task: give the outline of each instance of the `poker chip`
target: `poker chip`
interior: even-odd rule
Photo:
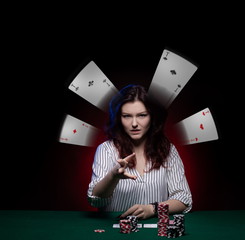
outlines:
[[[173,217],[175,219],[171,220],[170,221],[169,214],[169,205],[165,203],[160,203],[158,206],[158,236],[163,236],[169,238],[174,238],[182,236],[185,234],[185,227],[184,218],[184,214],[174,214]]]
[[[172,223],[167,226],[167,230],[166,237],[169,238],[174,238],[182,236],[185,234],[185,229],[184,218],[184,214],[175,214],[174,216],[173,214],[174,220],[168,221]]]
[[[178,236],[183,236],[185,233],[185,225],[184,218],[184,214],[175,214],[174,216],[173,214],[174,220],[174,225],[178,227],[177,232],[178,230]]]
[[[120,233],[130,233],[131,231],[131,227],[132,229],[131,225],[131,221],[126,219],[122,219],[122,221],[121,219],[119,223],[120,229]]]
[[[119,223],[120,229],[120,233],[125,233],[138,232],[139,230],[137,224],[138,226],[138,218],[135,216],[128,216],[124,219],[121,219]]]
[[[158,206],[158,236],[167,236],[167,228],[169,224],[169,205],[165,203],[160,203]]]
[[[101,233],[106,231],[103,229],[95,229],[94,232]]]
[[[139,230],[137,226],[138,224],[138,218],[135,216],[127,216],[126,219],[129,220],[130,220],[131,228],[131,232],[138,232]]]
[[[158,232],[158,236],[161,236],[169,238],[176,238],[184,235],[185,233],[185,218],[184,220],[185,215],[183,214],[174,214],[173,216],[173,220],[170,220],[169,213],[169,205],[165,203],[163,203],[158,205],[158,220],[157,224]],[[127,216],[126,218],[122,219],[121,219],[119,223],[120,233],[128,234],[132,232],[137,232],[139,231],[138,227],[138,218],[135,216]],[[104,230],[100,231],[98,228],[97,232],[103,232]]]
[[[178,233],[178,227],[174,225],[169,225],[167,228],[167,236],[165,237],[170,238],[175,238],[179,236]]]

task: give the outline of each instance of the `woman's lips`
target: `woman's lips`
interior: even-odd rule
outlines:
[[[129,131],[133,134],[137,134],[140,133],[140,130],[138,129],[134,129],[132,130]]]

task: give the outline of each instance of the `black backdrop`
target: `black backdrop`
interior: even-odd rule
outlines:
[[[138,20],[128,23],[115,24],[111,18],[107,23],[97,21],[88,25],[86,20],[70,22],[54,20],[45,22],[29,19],[24,22],[16,20],[13,27],[8,27],[4,46],[4,71],[2,83],[2,138],[1,191],[0,209],[39,209],[62,210],[94,210],[87,204],[86,197],[87,185],[90,179],[92,161],[95,148],[90,148],[59,143],[57,140],[63,116],[67,113],[98,127],[102,128],[107,115],[68,90],[68,85],[84,63],[92,59],[118,89],[130,83],[139,83],[148,87],[164,48],[170,48],[198,65],[198,70],[176,99],[169,110],[168,126],[193,114],[207,107],[211,108],[219,133],[220,140],[188,146],[177,146],[185,165],[187,177],[193,194],[194,210],[219,209],[240,209],[244,207],[239,198],[244,181],[242,176],[243,172],[242,135],[243,128],[242,99],[242,81],[239,57],[242,47],[239,40],[239,33],[226,22],[218,20],[207,24],[193,26],[192,24],[179,22],[169,29],[165,23],[142,21]]]

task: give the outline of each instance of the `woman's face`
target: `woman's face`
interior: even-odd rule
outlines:
[[[142,102],[137,100],[137,101],[125,103],[122,107],[121,110],[121,121],[125,131],[133,140],[141,140],[145,134],[146,134],[150,127],[151,118],[150,115],[145,106]]]

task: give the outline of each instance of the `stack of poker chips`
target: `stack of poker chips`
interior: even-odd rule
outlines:
[[[127,216],[126,219],[131,221],[130,222],[132,229],[131,227],[131,232],[138,232],[139,230],[137,226],[138,224],[138,218],[135,216]]]
[[[139,230],[137,226],[138,222],[138,218],[135,216],[128,216],[124,219],[121,219],[119,223],[120,229],[120,233],[125,233],[138,232]]]
[[[125,219],[121,219],[119,223],[120,229],[120,233],[130,233],[131,231],[131,224],[130,220]]]
[[[177,232],[178,232],[178,236],[183,236],[185,233],[185,227],[184,218],[184,214],[175,214],[174,216],[173,214],[174,220],[174,225],[178,227]]]
[[[159,203],[158,208],[158,236],[167,236],[167,231],[169,223],[169,205],[165,203]]]
[[[173,215],[174,218],[173,223],[168,226],[167,231],[167,237],[170,238],[174,238],[182,236],[185,234],[185,229],[184,218],[184,214],[177,214]]]
[[[174,225],[169,225],[167,229],[167,236],[165,237],[170,238],[174,238],[178,237],[178,232],[177,231],[178,227]]]

